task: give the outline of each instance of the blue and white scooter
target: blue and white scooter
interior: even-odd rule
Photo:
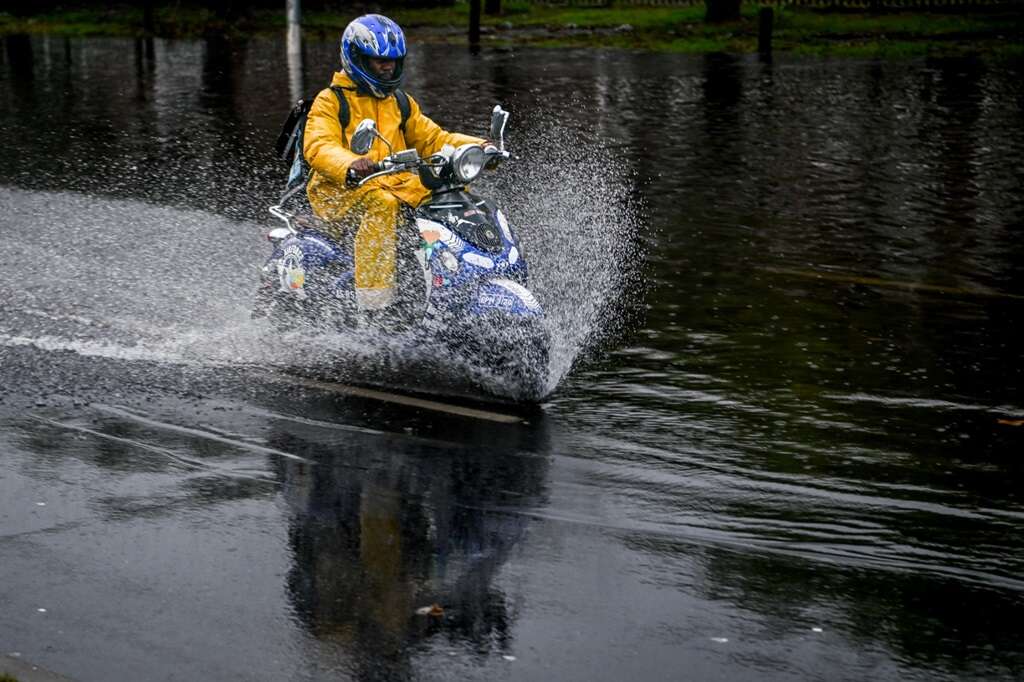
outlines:
[[[549,336],[543,325],[543,308],[528,288],[528,271],[522,248],[502,211],[491,201],[468,192],[467,187],[486,167],[493,167],[510,158],[503,141],[509,114],[497,105],[492,113],[490,137],[498,147],[468,144],[422,159],[414,148],[392,152],[380,162],[378,171],[361,180],[360,184],[389,173],[416,172],[432,195],[410,213],[399,237],[397,301],[386,329],[397,329],[418,336],[425,336],[493,369],[514,368],[517,374],[546,374]],[[254,316],[268,318],[280,328],[304,325],[344,330],[366,325],[367,318],[356,309],[351,237],[340,244],[319,228],[316,219],[285,211],[283,206],[305,186],[301,184],[289,190],[269,212],[285,224],[267,234],[274,250],[264,266]],[[352,151],[365,155],[377,139],[388,145],[370,118],[361,121],[352,137]]]

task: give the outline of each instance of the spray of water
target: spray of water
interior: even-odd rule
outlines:
[[[498,176],[494,187],[525,244],[531,272],[530,287],[542,301],[552,344],[546,391],[552,392],[576,364],[594,355],[604,341],[620,336],[632,323],[631,310],[642,294],[640,229],[643,224],[643,210],[630,193],[636,177],[626,161],[585,130],[567,130],[554,114],[548,115],[532,115],[515,137],[528,143],[516,148],[516,159],[510,173]]]
[[[536,128],[518,137],[532,141],[511,165],[480,183],[477,192],[494,196],[517,227],[530,263],[530,288],[542,302],[551,346],[547,371],[527,385],[519,382],[524,373],[499,372],[457,352],[458,347],[366,332],[278,331],[265,322],[249,319],[259,269],[269,250],[261,238],[267,227],[204,212],[68,192],[40,192],[0,188],[0,203],[10,208],[2,220],[5,234],[17,235],[16,261],[0,272],[5,311],[0,317],[0,346],[31,345],[47,350],[62,349],[82,354],[206,366],[272,366],[329,374],[339,380],[372,382],[456,393],[481,393],[514,400],[540,398],[554,390],[578,360],[624,322],[618,303],[624,291],[634,289],[638,215],[628,199],[629,174],[608,152],[566,137],[553,122],[536,121]],[[515,349],[518,339],[509,339],[508,348]]]

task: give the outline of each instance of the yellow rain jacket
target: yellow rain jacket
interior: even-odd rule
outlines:
[[[343,132],[339,119],[339,105],[336,95],[328,88],[318,94],[309,112],[304,133],[304,156],[312,170],[307,187],[308,198],[317,216],[330,222],[359,221],[354,246],[356,300],[359,309],[379,309],[389,306],[394,298],[396,226],[400,205],[404,203],[415,207],[429,195],[416,173],[398,173],[377,178],[358,188],[347,188],[345,181],[349,166],[360,157],[350,150],[350,139],[360,121],[368,117],[375,121],[379,132],[391,145],[393,152],[414,147],[422,157],[437,153],[446,144],[457,146],[468,143],[482,143],[482,138],[447,132],[422,113],[417,102],[410,96],[410,115],[406,123],[404,135],[400,128],[401,112],[394,96],[382,99],[358,92],[355,83],[343,72],[335,72],[331,85],[343,87],[349,106],[349,123]],[[366,156],[378,162],[389,154],[388,148],[378,139]]]

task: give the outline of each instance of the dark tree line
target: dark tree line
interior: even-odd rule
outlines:
[[[28,2],[17,0],[0,0],[0,11],[14,15],[25,16],[60,10],[70,10],[82,8],[107,8],[114,10],[121,8],[172,7],[193,8],[207,8],[217,14],[239,14],[251,9],[272,9],[284,7],[284,0],[122,0],[115,2],[100,0],[35,0]],[[390,7],[441,7],[454,5],[456,0],[390,0],[386,3],[354,2],[343,0],[302,0],[303,8],[314,11],[336,11],[350,13],[378,9],[385,11]]]
[[[0,11],[18,15],[29,15],[63,9],[88,8],[137,8],[141,9],[172,6],[176,7],[207,8],[220,16],[243,13],[249,9],[272,9],[284,6],[284,0],[124,0],[114,3],[103,0],[34,0],[30,3],[16,0],[1,0]],[[347,0],[302,0],[303,9],[314,11],[336,11],[350,13],[378,7],[384,11],[389,7],[444,7],[454,5],[456,0],[391,0],[385,3],[354,2]],[[739,0],[706,0],[709,20],[738,16]],[[483,12],[489,15],[501,14],[502,0],[483,0]]]
[[[284,0],[125,0],[112,4],[106,0],[34,0],[30,3],[13,0],[1,0],[0,10],[16,16],[30,16],[54,11],[80,8],[131,9],[142,9],[146,26],[151,27],[155,8],[206,8],[216,16],[228,20],[238,19],[254,9],[284,9]],[[346,0],[301,0],[303,11],[332,11],[349,14],[378,8],[384,11],[391,7],[418,8],[449,7],[455,4],[456,0],[391,0],[380,5]],[[707,10],[706,19],[711,22],[739,20],[741,0],[705,0]],[[487,15],[500,15],[502,11],[502,0],[483,0],[483,13]],[[469,0],[472,9],[479,11],[481,0]]]

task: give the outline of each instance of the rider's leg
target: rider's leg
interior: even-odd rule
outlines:
[[[389,190],[374,185],[328,193],[319,185],[316,192],[312,192],[310,198],[318,217],[331,222],[332,226],[326,230],[331,237],[340,243],[345,242],[344,225],[357,224],[354,240],[355,294],[357,307],[361,310],[382,310],[391,304],[395,297],[396,229],[402,200]]]
[[[364,194],[359,206],[361,213],[360,222],[355,238],[354,256],[355,264],[355,290],[357,307],[361,310],[380,310],[389,307],[395,298],[396,229],[401,201],[384,189],[371,189]]]

